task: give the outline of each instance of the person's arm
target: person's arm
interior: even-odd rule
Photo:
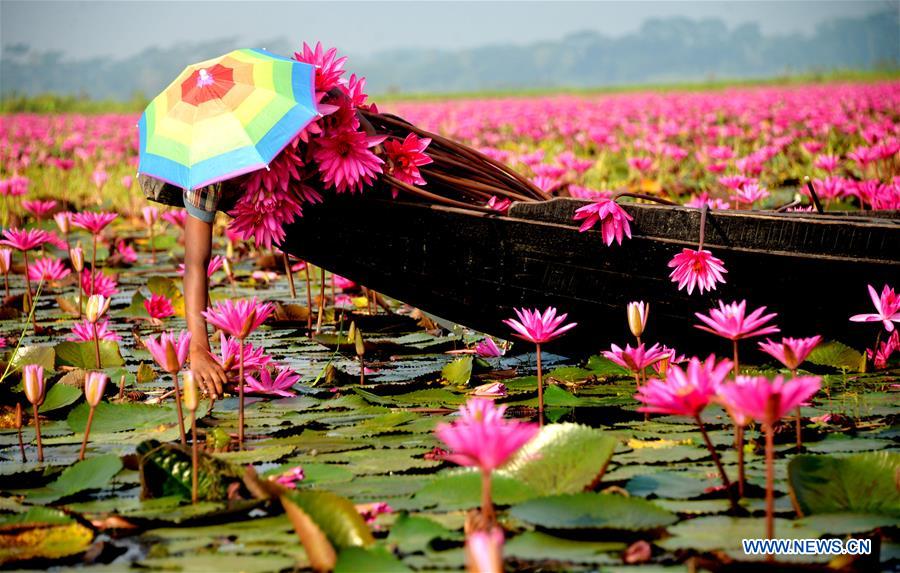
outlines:
[[[206,320],[201,313],[207,308],[209,294],[207,270],[211,255],[212,245],[212,223],[203,221],[193,216],[188,216],[185,225],[185,272],[184,279],[186,322],[191,335],[190,352],[190,363],[193,374],[212,397],[221,397],[224,385],[227,379],[224,370],[211,356]]]

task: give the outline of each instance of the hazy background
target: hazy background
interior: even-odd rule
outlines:
[[[0,0],[0,92],[82,94],[95,98],[127,99],[137,93],[153,96],[187,64],[243,47],[261,47],[289,56],[305,41],[335,46],[351,58],[347,68],[369,78],[370,93],[475,91],[532,88],[577,87],[762,77],[839,69],[896,69],[900,60],[900,0],[749,2],[736,1],[570,2],[364,2],[90,1]]]

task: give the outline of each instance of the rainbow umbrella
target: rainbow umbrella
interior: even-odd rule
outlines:
[[[160,94],[152,100],[139,121],[140,153],[139,172],[190,190],[263,168],[318,115],[314,90],[314,66],[254,49],[240,49],[220,57],[189,66]]]

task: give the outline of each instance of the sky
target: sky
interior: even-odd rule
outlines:
[[[649,17],[683,16],[694,19],[717,18],[732,26],[755,21],[764,34],[810,33],[818,23],[837,17],[860,16],[889,7],[900,7],[898,0],[824,0],[752,1],[682,0],[573,2],[551,1],[380,1],[240,1],[218,0],[164,1],[0,0],[0,46],[26,43],[35,51],[59,51],[67,58],[130,56],[152,47],[230,38],[247,47],[264,47],[266,39],[285,38],[298,42],[320,40],[327,45],[339,46],[344,53],[358,54],[400,47],[449,49],[508,43],[523,44],[560,38],[569,33],[590,30],[614,36],[634,31]]]

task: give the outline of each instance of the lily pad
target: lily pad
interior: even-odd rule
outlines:
[[[869,513],[900,517],[900,490],[897,486],[897,477],[900,470],[900,454],[892,452],[871,452],[844,457],[817,455],[797,455],[788,464],[789,483],[793,497],[803,515],[846,512],[859,513]]]
[[[98,366],[96,362],[96,350],[93,342],[82,342],[64,341],[57,344],[55,348],[56,354],[56,365],[88,369],[96,369]],[[101,364],[103,368],[123,366],[125,362],[121,354],[118,342],[110,340],[103,340],[99,343]]]
[[[333,573],[395,573],[408,572],[412,570],[400,561],[383,547],[374,547],[370,549],[351,547],[340,551]]]
[[[626,544],[622,542],[610,541],[586,541],[566,539],[540,532],[529,531],[515,537],[506,543],[503,550],[506,557],[538,562],[547,560],[591,564],[610,564],[622,562],[618,554],[626,548]]]
[[[74,464],[65,469],[56,479],[45,487],[32,490],[28,495],[28,500],[33,503],[47,504],[72,495],[88,490],[106,487],[110,481],[122,468],[122,463],[117,455],[103,455],[85,459]]]
[[[436,477],[416,494],[414,498],[426,506],[438,506],[445,510],[467,509],[481,506],[481,473],[473,470],[452,470]],[[539,496],[539,491],[522,481],[502,472],[495,472],[492,476],[492,498],[495,505],[510,505]]]
[[[583,490],[597,480],[605,469],[612,455],[617,443],[616,439],[596,429],[577,424],[564,423],[544,426],[538,434],[522,448],[504,467],[510,476],[517,478],[538,491],[545,493],[575,493]]]
[[[527,523],[551,529],[608,529],[638,531],[655,529],[667,526],[679,520],[676,515],[643,499],[610,494],[580,493],[545,497],[530,500],[513,507],[510,512],[512,516]]]
[[[448,530],[442,525],[426,517],[418,516],[412,516],[404,514],[399,517],[391,527],[387,542],[397,546],[402,553],[411,553],[426,550],[434,539],[461,541],[463,537],[460,532]]]

